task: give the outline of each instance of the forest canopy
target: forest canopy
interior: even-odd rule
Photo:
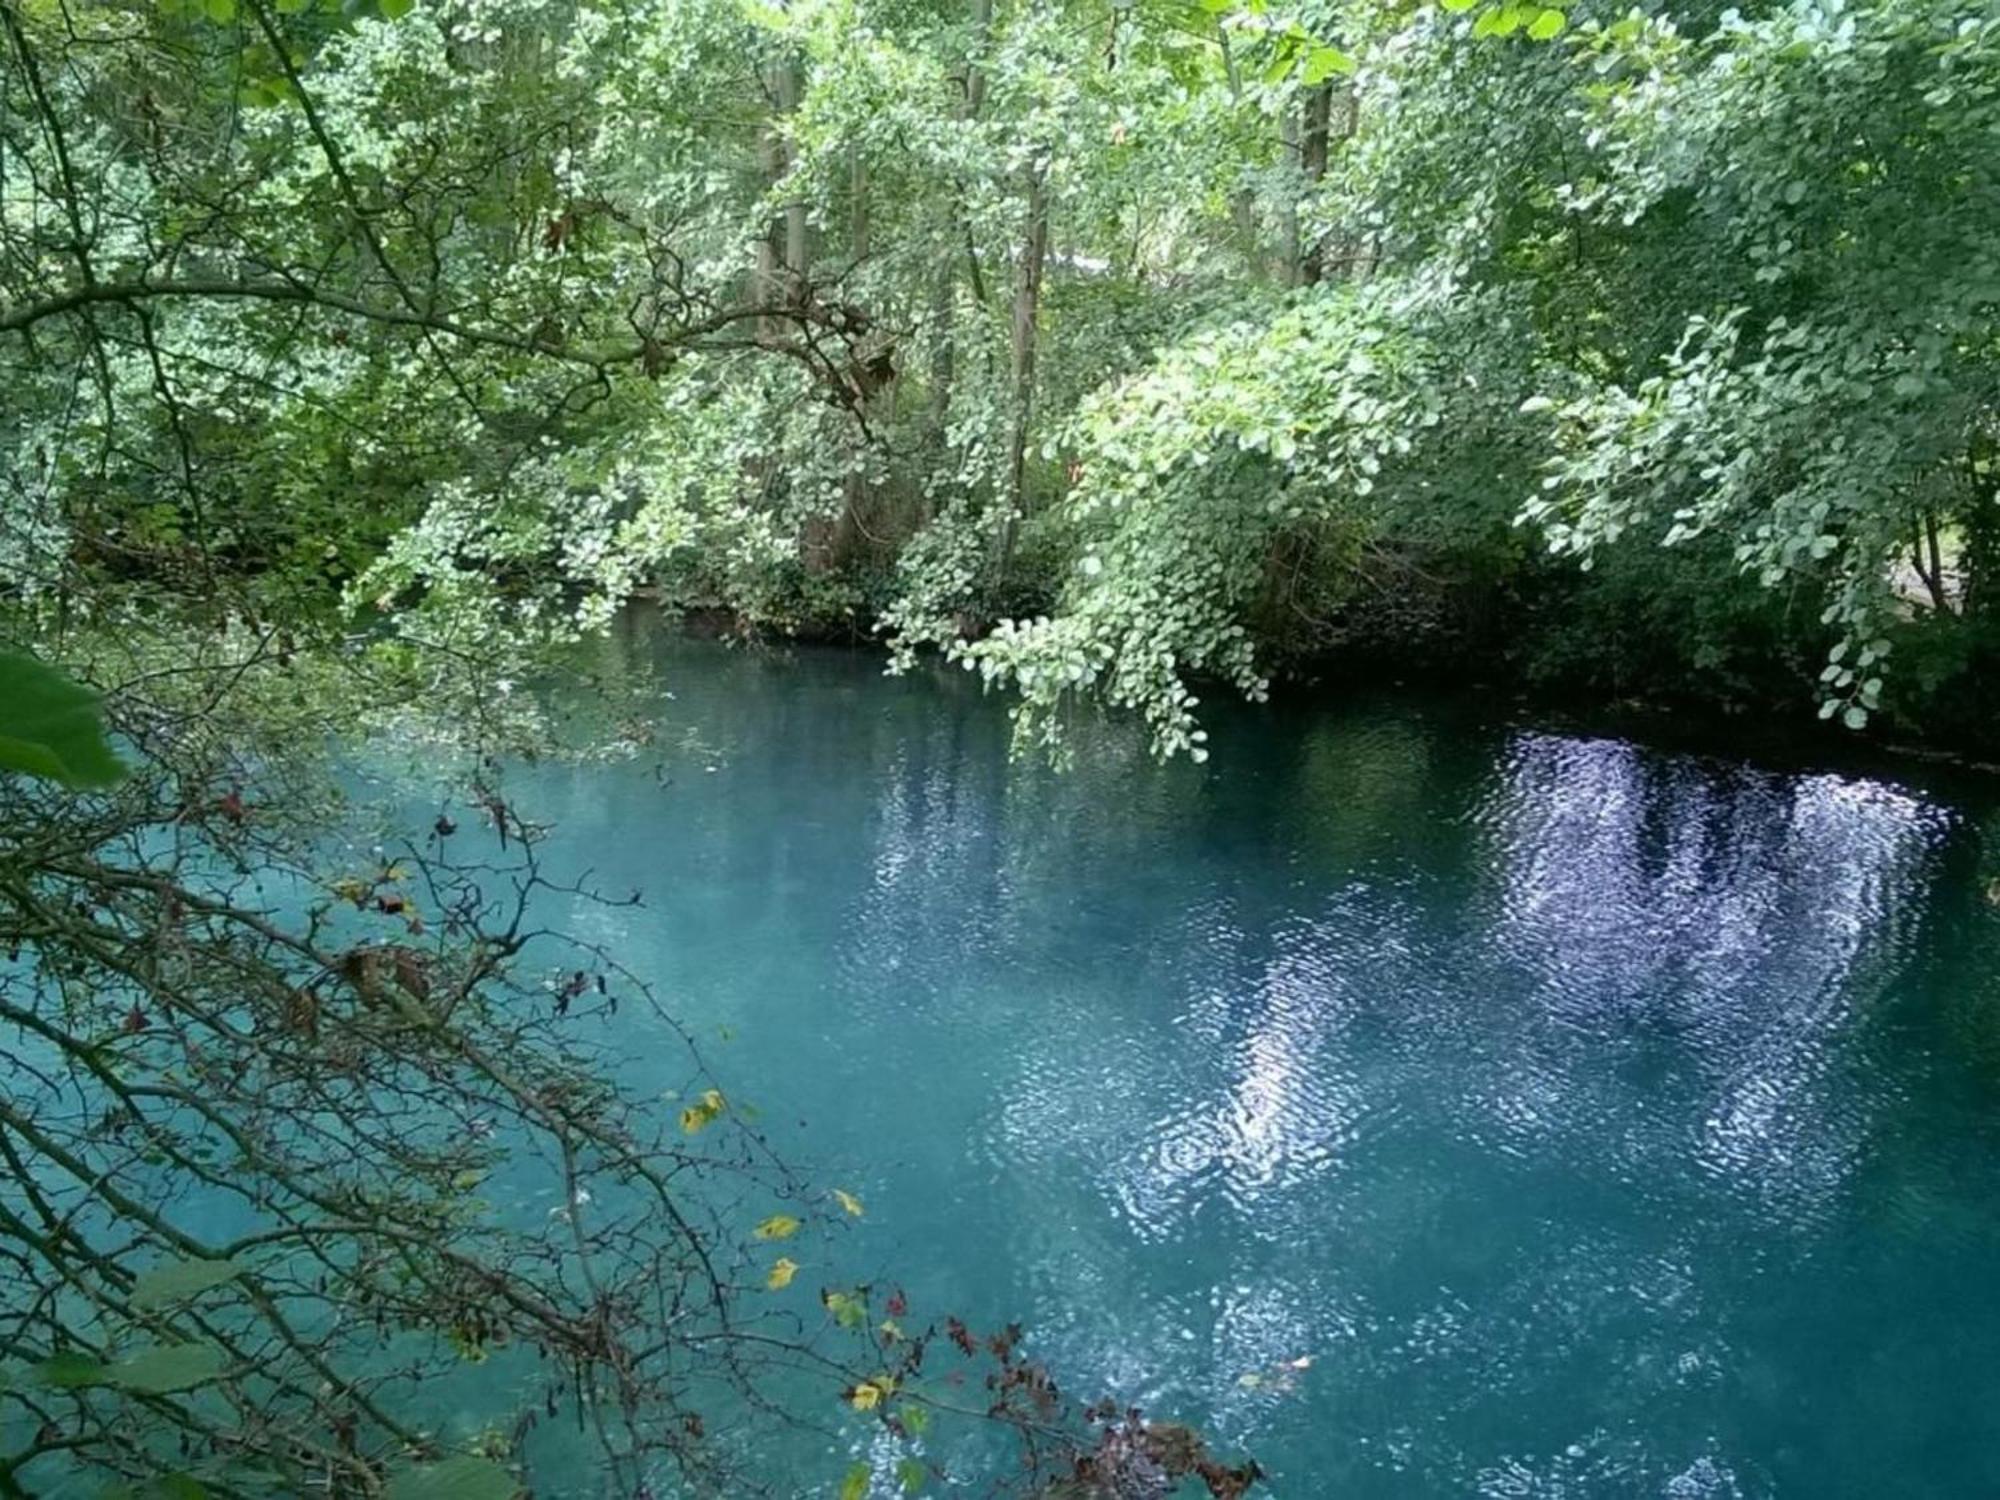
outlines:
[[[211,0],[150,6],[10,4],[0,349],[10,385],[5,561],[22,616],[159,605],[508,652],[598,628],[636,592],[754,629],[879,636],[900,659],[933,646],[1019,691],[1027,734],[1048,735],[1082,694],[1139,710],[1163,753],[1200,749],[1189,701],[1204,678],[1256,695],[1291,664],[1340,658],[1471,659],[1599,693],[1800,704],[1858,727],[1887,712],[1905,732],[1978,736],[1993,545],[1995,12],[1974,2],[1568,11],[1520,3],[1282,8],[1227,0],[1024,6],[696,3],[344,4]]]

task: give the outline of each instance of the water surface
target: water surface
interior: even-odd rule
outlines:
[[[1981,796],[1847,774],[1768,771],[1406,701],[1222,715],[1210,765],[1154,768],[1117,735],[1094,733],[1068,776],[1008,764],[1005,708],[954,677],[886,680],[868,653],[750,654],[668,647],[660,749],[628,764],[534,767],[515,783],[520,805],[559,824],[555,860],[647,897],[642,910],[576,910],[702,1032],[731,1095],[761,1102],[778,1149],[863,1196],[869,1213],[842,1253],[909,1286],[913,1304],[1022,1325],[1070,1390],[1113,1390],[1256,1455],[1278,1496],[1956,1496],[2000,1493],[2000,919],[1985,897]],[[621,1048],[647,1078],[647,1019],[631,1016]],[[832,1460],[795,1479],[807,1493],[841,1472]]]

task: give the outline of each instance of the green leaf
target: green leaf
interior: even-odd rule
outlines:
[[[146,1348],[104,1371],[103,1382],[124,1389],[153,1394],[161,1394],[183,1390],[215,1378],[223,1369],[224,1357],[220,1348],[209,1344],[187,1343]]]
[[[190,1258],[154,1266],[139,1276],[134,1286],[131,1299],[135,1308],[148,1309],[190,1297],[231,1280],[248,1268],[235,1259]]]
[[[414,0],[379,0],[380,12],[385,19],[392,21],[398,20],[410,13],[414,6]]]
[[[925,1466],[917,1459],[905,1457],[897,1464],[897,1475],[902,1487],[906,1493],[915,1494],[923,1488],[928,1476]]]
[[[1479,0],[1441,0],[1441,4],[1446,11],[1452,13],[1463,13],[1471,10]]]
[[[1301,73],[1301,82],[1307,86],[1314,86],[1337,74],[1344,76],[1352,74],[1357,69],[1353,58],[1339,48],[1328,44],[1316,43],[1307,54]]]
[[[0,769],[25,773],[76,788],[109,786],[126,773],[104,737],[99,696],[30,657],[16,653],[0,653]]]
[[[1529,25],[1527,33],[1530,39],[1538,41],[1548,41],[1564,31],[1566,24],[1566,17],[1562,11],[1545,7]]]
[[[405,1470],[391,1478],[384,1491],[384,1500],[512,1500],[521,1488],[514,1476],[501,1466],[487,1459],[471,1456],[458,1456],[435,1463]]]
[[[840,1500],[862,1500],[869,1488],[870,1472],[868,1465],[864,1462],[856,1462],[847,1470],[842,1482],[839,1493]]]
[[[236,19],[236,0],[204,0],[204,8],[209,19],[219,24],[228,24]]]
[[[57,1389],[76,1389],[103,1383],[108,1368],[93,1357],[73,1351],[55,1354],[33,1366],[27,1372],[28,1378],[39,1384]]]

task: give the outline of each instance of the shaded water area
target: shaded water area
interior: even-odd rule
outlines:
[[[746,654],[690,643],[665,647],[661,751],[624,764],[532,767],[512,780],[521,807],[558,825],[551,862],[646,894],[645,907],[564,914],[619,951],[697,1031],[731,1096],[760,1102],[777,1149],[868,1204],[832,1272],[893,1276],[919,1307],[1021,1325],[1070,1390],[1117,1393],[1257,1457],[1278,1496],[1878,1496],[2000,1493],[2000,916],[1986,898],[1982,793],[1845,774],[1781,772],[1505,722],[1416,700],[1219,713],[1211,764],[1155,768],[1116,735],[1096,732],[1066,776],[1008,763],[1006,708],[954,674],[887,680],[870,653]],[[619,1048],[646,1085],[651,1018],[631,1013]],[[840,1475],[832,1456],[795,1480],[805,1493]]]

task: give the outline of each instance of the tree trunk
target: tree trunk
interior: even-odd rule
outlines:
[[[995,534],[991,573],[995,583],[1001,582],[1010,563],[1018,525],[1025,513],[1025,469],[1034,384],[1039,305],[1048,244],[1048,210],[1045,171],[1039,164],[1027,168],[1027,223],[1017,257],[1012,312],[1012,405],[1007,486],[1001,523]]]
[[[940,260],[933,297],[932,316],[933,335],[930,382],[934,452],[944,454],[943,434],[949,419],[950,402],[956,374],[955,321],[957,248],[948,247]],[[977,119],[983,107],[985,80],[982,59],[991,32],[992,0],[971,0],[971,34],[962,99],[958,117],[967,122]],[[961,205],[952,204],[953,219],[963,219]],[[946,233],[947,243],[957,235]],[[971,250],[968,230],[968,257]]]
[[[1961,521],[1963,544],[1961,555],[1961,610],[1968,618],[1987,613],[2000,605],[2000,454],[1976,431],[1965,459],[1970,496]]]
[[[1317,186],[1324,178],[1329,158],[1332,88],[1330,83],[1322,83],[1308,90],[1303,103],[1300,148],[1300,162],[1302,174],[1308,183]],[[1324,277],[1325,235],[1314,234],[1309,244],[1302,245],[1298,263],[1298,285],[1318,284]]]
[[[793,306],[803,306],[807,295],[807,278],[810,262],[808,210],[804,198],[794,198],[784,207],[784,265],[786,301]],[[777,80],[777,102],[780,116],[789,116],[797,110],[802,90],[800,69],[796,58],[788,58],[779,66]],[[781,170],[788,171],[791,163],[781,141],[779,148]]]
[[[1298,194],[1295,190],[1284,195],[1280,212],[1278,259],[1276,269],[1277,278],[1286,286],[1299,285],[1301,254]],[[1300,148],[1300,133],[1298,116],[1288,109],[1282,116],[1280,125],[1283,156],[1287,163],[1296,163]]]

